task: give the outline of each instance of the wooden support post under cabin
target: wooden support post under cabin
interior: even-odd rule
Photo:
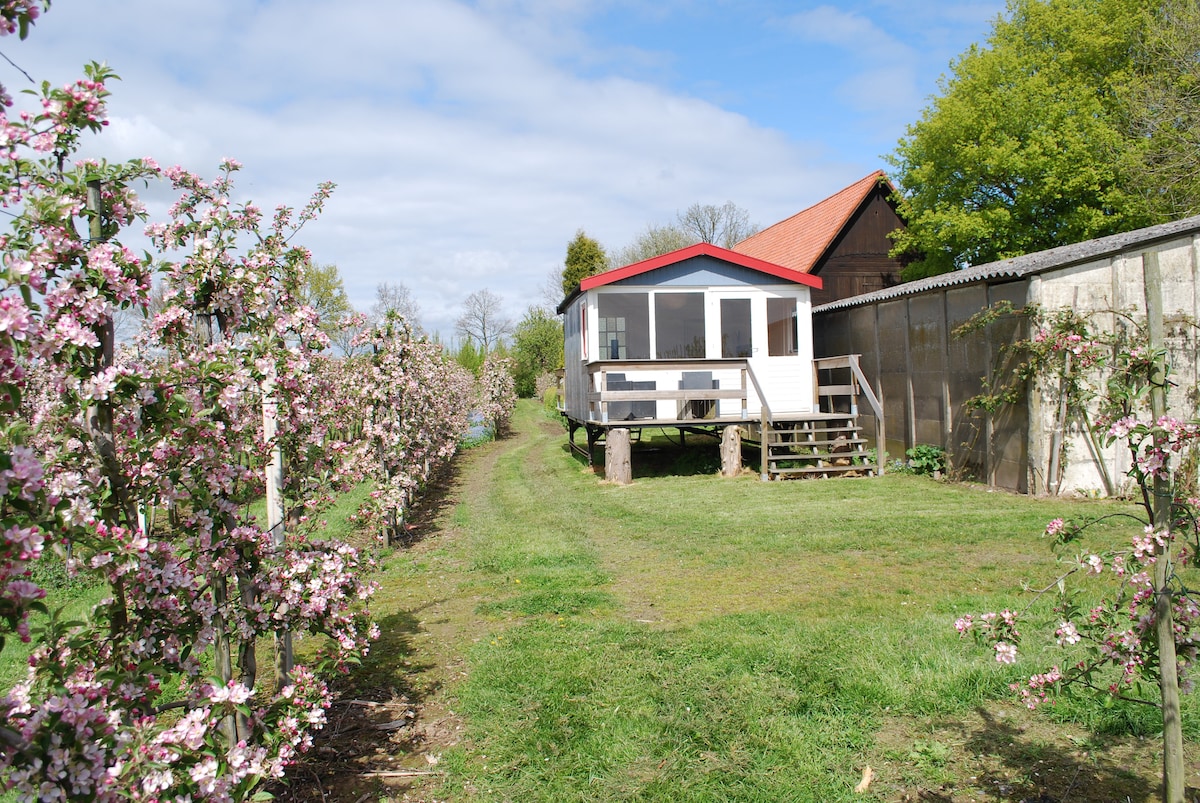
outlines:
[[[607,433],[605,439],[605,480],[619,484],[628,484],[632,483],[631,458],[631,447],[630,430],[626,428],[612,428]]]
[[[740,429],[736,424],[723,428],[720,450],[721,458],[721,474],[725,477],[734,477],[740,475],[741,465],[741,442]]]
[[[761,408],[760,426],[760,463],[761,467],[760,476],[763,481],[767,481],[770,479],[769,468],[769,444],[770,430],[771,426],[769,412],[766,406]]]

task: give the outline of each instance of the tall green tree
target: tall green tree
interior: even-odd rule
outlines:
[[[580,229],[568,245],[562,275],[562,288],[564,295],[569,295],[580,283],[586,277],[600,273],[608,268],[608,260],[604,250],[598,241],[588,236]]]
[[[309,265],[303,275],[303,281],[298,290],[298,300],[314,309],[322,323],[338,321],[353,311],[345,290],[343,282],[336,264]]]
[[[908,130],[889,159],[900,191],[900,209],[908,225],[896,238],[895,254],[911,261],[905,277],[916,278],[1143,226],[1145,219],[1121,178],[1130,148],[1120,100],[1134,70],[1133,59],[1139,33],[1154,0],[1010,0],[1007,16],[996,21],[986,47],[973,46],[953,64],[951,74],[940,83],[941,93]]]
[[[487,356],[486,351],[478,347],[470,337],[464,337],[461,341],[459,346],[453,355],[454,360],[461,366],[471,372],[474,376],[478,377],[481,368]]]
[[[1127,173],[1129,190],[1136,198],[1145,217],[1152,223],[1165,222],[1200,213],[1200,49],[1200,4],[1195,0],[1165,0],[1153,13],[1149,13],[1135,55],[1136,70],[1125,97],[1131,141],[1136,146]]]
[[[345,353],[350,353],[349,338],[345,336],[347,332],[347,321],[355,312],[349,300],[337,264],[309,265],[304,272],[302,281],[297,290],[297,298],[302,303],[311,307],[316,311],[321,329]]]
[[[540,307],[530,307],[523,318],[516,326],[513,336],[513,355],[515,359],[514,374],[518,396],[525,398],[535,396],[538,377],[563,367],[564,355],[564,337],[563,326],[556,316],[551,315]]]

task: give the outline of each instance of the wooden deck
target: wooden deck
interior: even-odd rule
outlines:
[[[588,402],[589,421],[568,420],[569,446],[591,464],[594,447],[614,428],[638,432],[645,428],[668,428],[719,435],[727,427],[738,426],[741,442],[759,449],[762,479],[883,472],[883,423],[881,406],[858,367],[857,354],[814,360],[815,390],[812,410],[793,411],[773,410],[768,402],[751,409],[749,388],[753,388],[758,399],[768,401],[747,360],[736,360],[634,363],[627,361],[599,362],[590,367]],[[874,455],[858,423],[859,397],[865,398],[875,415]],[[659,390],[655,382],[640,382],[626,378],[639,372],[671,377],[680,387]],[[722,400],[740,400],[738,415],[719,415]],[[677,415],[668,418],[658,415],[660,401],[674,401]],[[587,432],[587,446],[575,443],[575,433],[581,428]],[[724,382],[738,386],[722,388],[711,377],[720,372]]]

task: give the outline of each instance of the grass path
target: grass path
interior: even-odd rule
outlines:
[[[383,565],[375,608],[385,634],[336,706],[316,762],[301,768],[291,794],[295,799],[362,800],[714,801],[961,800],[1144,800],[1153,795],[1157,774],[1153,716],[1142,709],[1073,704],[1033,716],[1008,701],[1007,684],[1042,668],[1047,655],[1008,669],[958,641],[950,625],[956,615],[1015,603],[1026,580],[1050,577],[1054,560],[1037,534],[1052,516],[1079,513],[1078,503],[1040,501],[909,477],[777,483],[699,475],[642,477],[629,487],[607,486],[565,450],[565,432],[532,404],[520,405],[511,437],[469,451],[418,525],[415,544],[392,554]],[[865,796],[852,791],[869,763],[877,778]],[[1184,715],[1193,741],[1200,728],[1193,703]]]

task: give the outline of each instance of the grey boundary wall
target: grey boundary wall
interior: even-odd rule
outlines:
[[[815,356],[861,353],[862,368],[883,402],[886,448],[890,459],[903,459],[906,450],[918,444],[939,445],[947,451],[953,470],[993,486],[1023,493],[1041,494],[1047,492],[1050,443],[1058,408],[1055,388],[1028,387],[1024,403],[1006,406],[990,415],[966,409],[966,401],[981,393],[997,372],[1011,372],[1003,346],[1029,335],[1023,316],[1009,316],[964,337],[954,338],[953,331],[977,313],[1003,300],[1018,309],[1035,302],[1049,311],[1068,306],[1090,317],[1095,328],[1111,331],[1127,325],[1126,315],[1144,321],[1143,253],[1157,251],[1163,276],[1163,302],[1174,384],[1169,403],[1173,416],[1193,419],[1197,414],[1198,332],[1190,323],[1200,319],[1200,218],[1196,217],[970,268],[815,307],[813,319]],[[1104,492],[1104,472],[1119,486],[1128,467],[1128,457],[1119,445],[1097,451],[1075,421],[1067,430],[1061,491]]]

